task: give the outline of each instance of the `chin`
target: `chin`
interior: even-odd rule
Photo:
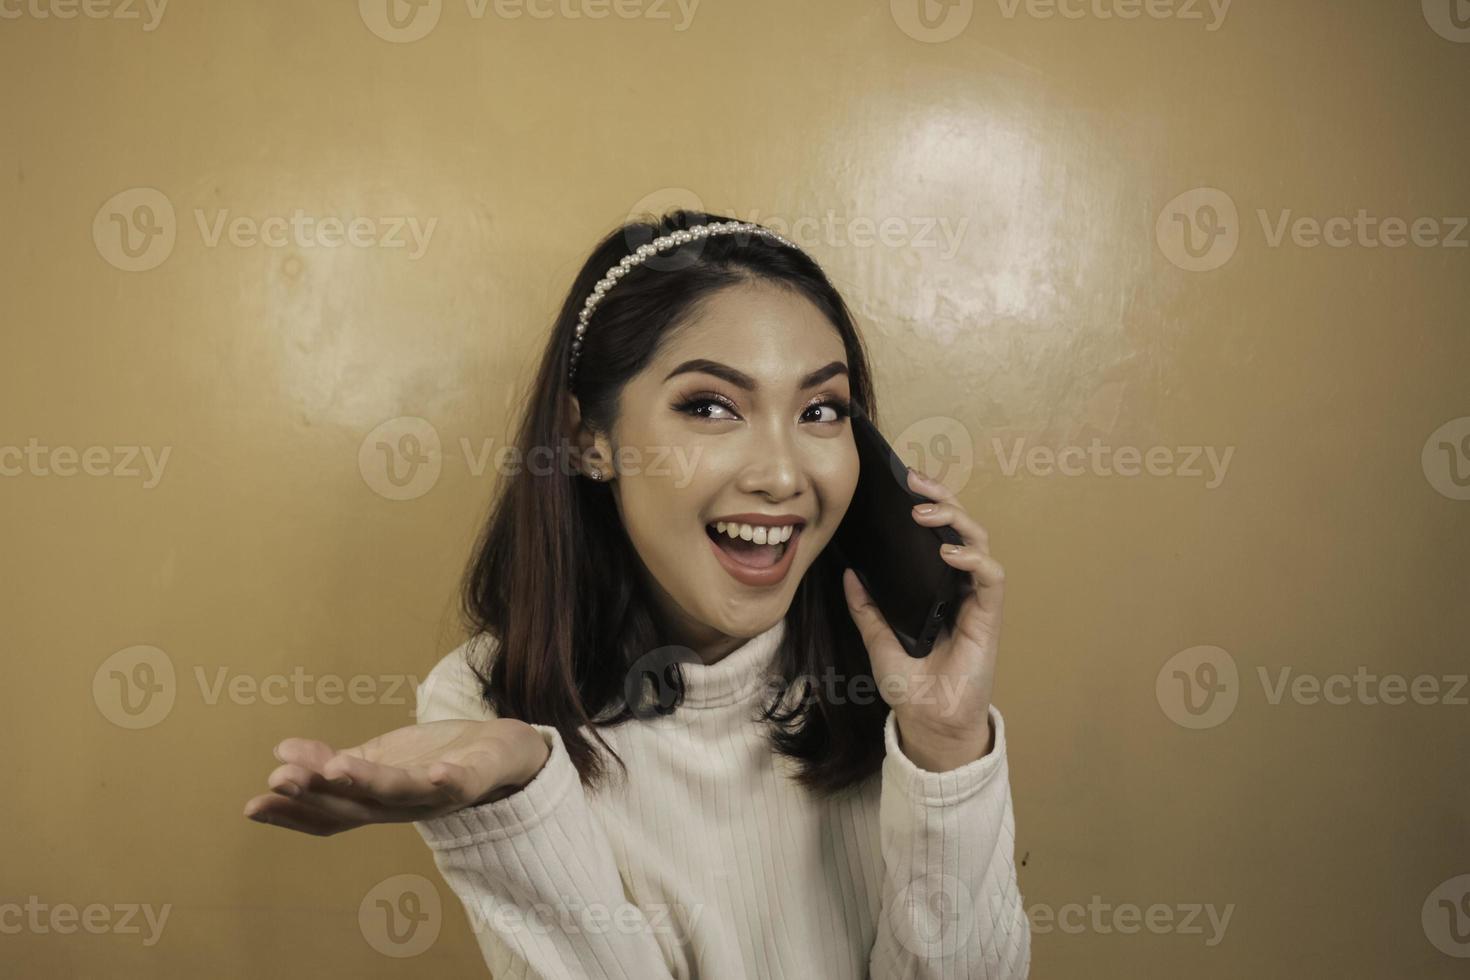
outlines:
[[[738,607],[721,610],[709,625],[725,635],[745,639],[752,638],[775,626],[786,614],[789,608],[789,599],[781,594],[774,593],[764,599],[745,599]]]

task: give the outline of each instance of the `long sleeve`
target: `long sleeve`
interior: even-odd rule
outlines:
[[[869,963],[870,980],[950,980],[954,978],[1017,980],[1029,976],[1030,930],[1019,891],[1014,860],[1015,825],[1009,784],[1004,721],[993,704],[990,713],[995,741],[988,755],[949,772],[933,773],[919,768],[899,749],[895,716],[890,712],[885,723],[886,756],[882,772],[879,826],[884,867],[880,915]]]
[[[506,798],[415,823],[445,880],[464,904],[483,956],[495,980],[532,977],[554,980],[591,977],[637,980],[673,977],[652,929],[642,911],[627,900],[611,847],[591,809],[575,768],[556,728],[535,724],[551,751],[546,764],[528,784]],[[438,674],[419,687],[419,721],[455,717],[490,718],[488,712],[455,677]]]

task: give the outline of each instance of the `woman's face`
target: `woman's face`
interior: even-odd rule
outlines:
[[[672,332],[663,352],[625,387],[611,441],[614,497],[628,534],[652,579],[650,584],[676,641],[711,662],[783,618],[807,569],[831,539],[853,496],[860,465],[845,408],[851,394],[842,337],[815,305],[801,295],[764,283],[731,286],[709,297],[697,318]],[[737,538],[716,532],[716,522],[729,517],[737,524]],[[784,544],[757,543],[786,532],[788,523],[795,525]]]

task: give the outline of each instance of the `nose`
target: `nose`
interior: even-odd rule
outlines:
[[[736,485],[741,492],[762,495],[773,501],[789,499],[800,491],[805,480],[805,463],[798,444],[797,435],[778,424],[767,430],[765,435],[750,441],[750,458],[742,469]]]

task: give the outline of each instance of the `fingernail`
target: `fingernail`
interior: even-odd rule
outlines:
[[[935,509],[934,504],[920,504],[915,509],[916,513],[923,515],[927,515],[933,513]]]
[[[298,786],[289,782],[275,788],[277,792],[288,797],[294,797],[298,796],[300,791]]]
[[[342,787],[350,786],[352,783],[350,776],[344,774],[340,776],[332,778],[330,781],[331,785]]]

